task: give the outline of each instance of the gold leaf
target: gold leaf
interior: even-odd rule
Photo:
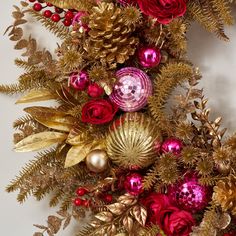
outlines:
[[[24,111],[25,111],[31,115],[35,120],[47,127],[50,128],[62,131],[68,132],[71,130],[75,123],[75,119],[73,117],[66,115],[66,113],[58,111],[56,109],[45,107],[36,106],[32,107],[29,107],[24,109]]]
[[[57,95],[52,93],[50,90],[44,89],[39,89],[37,90],[33,90],[26,94],[16,101],[16,104],[28,103],[41,101],[45,101],[53,99],[56,99],[58,97]]]
[[[104,222],[111,222],[113,220],[113,216],[112,213],[108,212],[101,212],[97,214],[96,213],[95,218],[96,218]]]
[[[20,20],[16,20],[14,24],[16,26],[27,23],[27,20],[23,19],[18,19]]]
[[[136,206],[133,207],[131,213],[140,225],[145,226],[147,217],[147,211],[144,207],[136,205]]]
[[[43,132],[31,135],[22,140],[15,145],[15,151],[18,152],[27,152],[36,151],[50,146],[54,144],[59,143],[65,140],[68,134],[56,132],[51,132],[45,131],[47,132]]]
[[[23,39],[19,41],[18,41],[14,48],[17,50],[19,50],[27,47],[28,43],[28,41],[24,39]]]
[[[19,19],[25,16],[24,15],[22,12],[18,11],[14,11],[13,13],[12,11],[12,15],[15,19]]]
[[[58,217],[54,216],[49,216],[48,219],[48,225],[53,234],[56,234],[60,229],[62,221],[63,220]]]
[[[123,219],[123,224],[125,228],[128,232],[132,232],[131,231],[133,227],[133,221],[131,217],[127,216],[126,215]]]
[[[118,198],[118,202],[119,202],[127,206],[129,206],[134,205],[137,201],[135,197],[129,194],[124,194],[126,195],[123,195]]]
[[[43,236],[43,233],[39,232],[35,232],[33,236]]]
[[[23,31],[22,28],[21,28],[17,27],[19,28],[14,28],[13,34],[10,38],[10,40],[15,41],[17,41],[21,39],[23,35]]]
[[[121,214],[125,211],[126,207],[124,204],[119,203],[115,203],[113,204],[107,206],[107,207],[112,213],[116,215],[120,215]]]

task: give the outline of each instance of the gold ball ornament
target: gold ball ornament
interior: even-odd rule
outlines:
[[[161,143],[162,140],[160,132],[155,123],[150,118],[145,115],[141,113],[127,113],[123,116],[122,116],[111,125],[110,131],[107,137],[106,143],[107,147],[107,152],[110,158],[115,164],[131,169],[138,169],[147,167],[155,161],[157,157],[157,153],[155,147],[156,142]]]
[[[104,171],[108,168],[108,157],[107,153],[103,150],[99,149],[95,149],[88,154],[86,158],[86,162],[87,168],[91,171],[96,173],[100,173]]]

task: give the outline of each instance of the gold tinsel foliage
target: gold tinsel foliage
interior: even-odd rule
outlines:
[[[122,9],[118,7],[112,3],[107,3],[103,2],[92,8],[92,13],[89,17],[89,37],[86,41],[84,47],[90,57],[95,59],[100,60],[103,65],[107,65],[110,67],[115,67],[117,63],[124,63],[129,57],[135,53],[136,47],[139,41],[137,37],[131,36],[135,29],[134,25],[130,25],[126,23],[125,19],[122,13]]]
[[[161,143],[161,136],[159,131],[154,124],[150,118],[145,115],[141,113],[129,113],[117,119],[110,128],[110,132],[107,138],[107,146],[108,154],[114,163],[127,168],[143,168],[148,166],[154,162],[157,157],[157,154],[154,148],[156,142]]]

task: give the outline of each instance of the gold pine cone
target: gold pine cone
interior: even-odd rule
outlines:
[[[216,204],[217,205],[221,206],[221,208],[225,211],[232,211],[230,212],[234,215],[236,215],[236,176],[231,175],[229,178],[222,180],[220,180],[214,188],[213,199],[213,200]]]
[[[107,65],[111,68],[116,67],[116,63],[124,63],[129,57],[135,53],[136,47],[138,43],[138,38],[132,36],[132,32],[136,29],[133,25],[127,25],[122,15],[122,9],[112,3],[107,3],[103,2],[92,8],[92,13],[89,18],[89,26],[90,30],[88,34],[89,34],[89,38],[85,42],[84,48],[90,56],[96,59],[101,61],[103,65]]]
[[[155,144],[160,143],[162,139],[159,131],[156,127],[152,120],[141,113],[127,113],[114,122],[110,129],[110,133],[107,137],[107,151],[110,158],[113,162],[126,168],[143,168],[148,166],[154,162],[157,157],[157,152],[155,149]]]

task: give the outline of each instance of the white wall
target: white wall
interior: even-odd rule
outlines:
[[[235,26],[227,30],[227,34],[232,38],[230,43],[222,42],[206,32],[196,25],[193,28],[188,36],[189,40],[189,56],[196,66],[199,66],[204,76],[201,85],[205,90],[206,95],[210,100],[210,104],[216,116],[224,116],[224,125],[229,128],[231,134],[236,128],[236,39],[236,30]],[[12,136],[13,132],[12,125],[13,121],[22,114],[22,110],[23,106],[14,105],[16,97],[9,97],[0,95],[0,192],[0,215],[1,235],[12,236],[18,235],[21,236],[29,236],[33,234],[34,230],[32,224],[39,223],[43,224],[50,212],[54,212],[54,209],[48,209],[47,201],[37,202],[31,199],[21,206],[15,200],[17,194],[7,194],[4,190],[5,187],[27,161],[32,158],[33,154],[21,154],[12,152]],[[18,0],[12,0],[1,3],[0,12],[1,17],[0,30],[0,83],[13,83],[21,72],[14,64],[14,58],[20,55],[13,49],[13,43],[9,41],[7,37],[2,35],[5,29],[12,21],[11,15],[12,5],[17,4]],[[50,33],[47,33],[37,26],[32,25],[27,27],[29,32],[33,31],[33,36],[37,37],[42,46],[53,49],[56,44],[56,39],[52,37]],[[65,233],[59,235],[68,236],[74,235],[69,230]]]

